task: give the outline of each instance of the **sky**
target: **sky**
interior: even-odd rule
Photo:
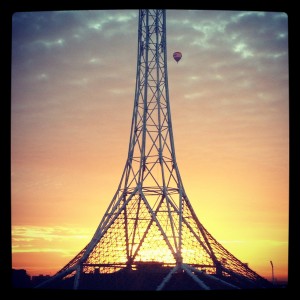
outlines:
[[[117,189],[127,157],[135,88],[137,52],[138,10],[79,10],[73,11],[16,12],[12,18],[11,126],[11,197],[12,267],[26,269],[29,275],[53,275],[70,261],[91,239]],[[226,249],[260,275],[268,279],[272,278],[271,260],[273,262],[275,279],[286,281],[288,274],[289,176],[289,81],[288,58],[288,15],[280,12],[197,10],[166,10],[167,56],[170,102],[177,162],[186,193],[201,223]],[[182,60],[177,64],[172,56],[175,51],[182,51]]]

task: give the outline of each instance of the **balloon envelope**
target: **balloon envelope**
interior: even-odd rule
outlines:
[[[174,52],[173,54],[173,58],[176,60],[177,64],[178,62],[182,57],[182,53],[180,52]]]

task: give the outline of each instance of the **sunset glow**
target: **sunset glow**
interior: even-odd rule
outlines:
[[[11,150],[12,268],[26,269],[29,275],[54,275],[85,247],[91,239],[117,188],[127,156],[135,88],[138,17],[138,10],[19,12],[13,15],[12,26]],[[210,234],[232,254],[260,275],[270,280],[272,276],[270,261],[274,263],[275,279],[288,280],[289,160],[289,88],[288,65],[288,15],[279,12],[167,10],[167,29],[168,71],[171,111],[177,162],[186,193],[200,221]],[[164,260],[173,263],[173,257],[163,249],[141,249],[139,255],[143,261]],[[178,64],[173,58],[174,51],[181,51],[182,57]],[[184,248],[183,252],[186,257],[195,250]]]

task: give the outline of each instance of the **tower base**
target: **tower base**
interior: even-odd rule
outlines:
[[[134,269],[125,268],[113,273],[106,274],[98,273],[88,274],[82,273],[80,276],[80,283],[77,289],[82,290],[122,291],[156,291],[160,290],[164,291],[181,290],[227,290],[273,288],[272,284],[266,286],[266,282],[260,283],[256,283],[243,279],[236,278],[233,276],[222,276],[215,274],[205,274],[187,265],[176,268],[169,266],[165,266],[159,263],[143,262],[136,265]],[[46,288],[68,290],[73,289],[74,285],[75,276],[63,279],[55,280]]]

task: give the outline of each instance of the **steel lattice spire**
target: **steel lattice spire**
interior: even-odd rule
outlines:
[[[92,239],[86,247],[81,251],[64,267],[41,287],[62,278],[72,278],[73,288],[80,288],[82,281],[86,274],[114,274],[123,270],[138,271],[142,265],[157,264],[166,271],[156,286],[157,290],[164,289],[174,274],[182,272],[189,275],[200,289],[210,289],[217,285],[229,288],[240,288],[242,283],[248,282],[254,286],[260,285],[267,286],[269,282],[257,274],[230,253],[214,239],[199,221],[185,192],[176,160],[169,97],[167,63],[166,14],[165,10],[156,9],[150,10],[141,9],[139,13],[137,65],[135,94],[128,155],[118,188]]]

